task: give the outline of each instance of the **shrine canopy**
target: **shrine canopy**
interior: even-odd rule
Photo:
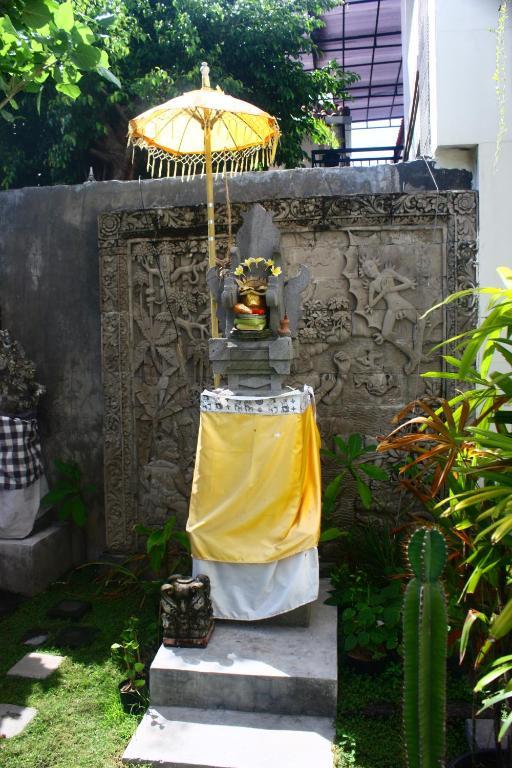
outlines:
[[[361,78],[347,89],[352,97],[349,101],[339,103],[340,108],[346,106],[350,108],[354,123],[380,120],[401,119],[404,115],[400,0],[349,0],[344,4],[321,16],[326,26],[314,32],[314,40],[318,47],[318,53],[301,56],[305,70],[321,68],[334,59],[346,70],[357,73]]]

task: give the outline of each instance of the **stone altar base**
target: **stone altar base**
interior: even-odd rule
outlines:
[[[71,530],[67,524],[55,523],[48,527],[33,534],[23,539],[0,539],[0,589],[28,596],[32,596],[43,591],[54,581],[75,565],[73,553]]]
[[[151,666],[150,675],[151,705],[123,756],[123,762],[130,764],[144,763],[167,768],[309,768],[331,768],[337,693],[337,612],[335,607],[323,605],[325,594],[312,606],[310,627],[275,626],[267,624],[217,621],[215,633],[206,649],[173,649],[161,647]]]

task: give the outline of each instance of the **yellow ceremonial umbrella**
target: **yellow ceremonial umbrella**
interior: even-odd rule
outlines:
[[[261,164],[271,164],[274,158],[280,133],[276,119],[255,106],[225,94],[222,90],[210,88],[208,65],[204,61],[201,66],[202,89],[187,92],[130,120],[129,127],[128,144],[148,150],[148,169],[154,175],[176,175],[180,166],[182,178],[188,178],[199,173],[206,176],[208,235],[208,259],[210,268],[216,264],[213,183],[213,172],[230,173],[254,169]],[[215,301],[211,296],[212,336],[218,338],[218,324]]]

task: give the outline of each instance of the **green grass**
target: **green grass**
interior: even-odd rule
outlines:
[[[0,702],[35,707],[39,713],[19,737],[0,740],[0,767],[8,768],[118,768],[121,764],[121,756],[141,717],[123,713],[116,688],[123,675],[111,658],[110,645],[118,639],[128,617],[135,614],[141,618],[142,632],[149,638],[155,618],[155,604],[146,599],[146,604],[140,609],[141,594],[131,594],[115,600],[104,600],[97,596],[91,568],[74,575],[69,584],[58,583],[43,594],[24,602],[12,616],[0,620]],[[46,610],[61,599],[69,596],[90,600],[94,607],[79,623],[98,627],[100,631],[93,644],[86,648],[76,650],[57,648],[51,641],[59,627],[67,625],[67,621],[46,619]],[[4,677],[7,670],[30,650],[37,650],[64,655],[67,659],[45,682]],[[41,649],[29,649],[20,640],[26,631],[35,627],[51,629],[50,642]]]

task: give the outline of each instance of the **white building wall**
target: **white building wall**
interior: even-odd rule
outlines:
[[[494,73],[496,65],[496,35],[499,1],[481,0],[402,0],[402,25],[406,106],[406,116],[410,111],[416,70],[420,69],[420,84],[427,78],[429,83],[429,123],[418,120],[410,159],[415,159],[418,146],[423,148],[430,140],[430,153],[441,166],[469,168],[474,173],[474,186],[479,192],[480,203],[479,258],[480,285],[497,284],[496,268],[503,264],[512,265],[512,6],[510,10],[505,36],[506,72],[507,131],[502,141],[499,157],[495,163],[498,128],[498,111]],[[428,17],[429,57],[425,56],[421,43],[421,18]]]

